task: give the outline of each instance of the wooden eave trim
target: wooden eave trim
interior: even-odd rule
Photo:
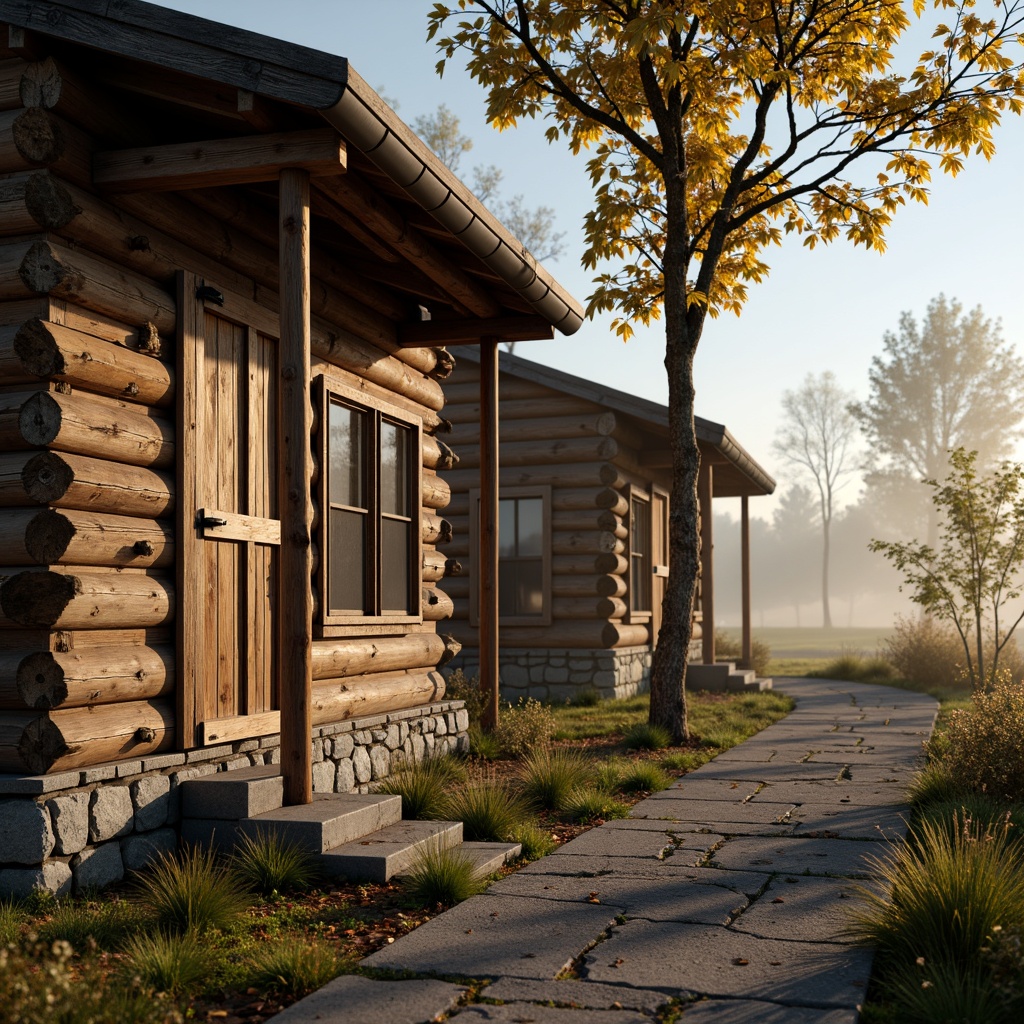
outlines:
[[[478,345],[484,337],[495,338],[503,342],[538,340],[547,340],[554,337],[554,329],[550,323],[540,316],[523,316],[449,321],[426,321],[398,325],[398,342],[401,347],[433,347],[439,345]]]
[[[282,170],[288,168],[305,170],[312,176],[340,175],[346,171],[346,147],[338,133],[330,129],[316,129],[300,132],[252,135],[232,138],[100,152],[93,157],[93,183],[102,189],[113,192],[150,191],[174,191],[277,180]]]

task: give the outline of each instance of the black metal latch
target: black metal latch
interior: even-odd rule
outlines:
[[[221,527],[227,525],[227,520],[219,517],[206,515],[204,510],[198,510],[196,517],[196,526],[203,529]]]
[[[196,288],[196,295],[197,299],[213,303],[219,306],[223,306],[225,302],[225,296],[217,289],[208,285],[202,285]]]

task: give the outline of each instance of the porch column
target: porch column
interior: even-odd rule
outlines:
[[[278,512],[281,524],[274,666],[279,688],[282,772],[285,805],[312,803],[311,707],[312,577],[311,525],[312,521],[310,440],[312,423],[310,400],[310,201],[309,172],[289,167],[279,173],[279,238],[280,312],[279,371],[277,394]]]
[[[752,668],[751,599],[750,544],[748,495],[741,496],[741,618],[742,628],[741,651],[741,667],[747,669]]]
[[[479,606],[478,611],[479,686],[486,699],[481,725],[487,731],[497,725],[499,684],[498,587],[499,556],[498,539],[499,469],[498,436],[498,381],[499,375],[498,338],[481,338],[480,349],[480,475],[478,581]]]
[[[702,459],[698,475],[698,497],[700,512],[701,607],[702,611],[702,663],[707,664],[715,664],[713,557],[712,466],[709,460]]]

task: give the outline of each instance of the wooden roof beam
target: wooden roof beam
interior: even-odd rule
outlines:
[[[504,342],[553,339],[554,330],[551,324],[538,314],[525,316],[449,321],[427,321],[399,324],[398,342],[401,347],[416,347],[446,345],[478,345],[485,336]]]
[[[284,168],[304,169],[312,176],[342,175],[346,169],[346,148],[339,135],[333,130],[316,129],[290,133],[268,134],[102,152],[95,155],[93,161],[93,180],[95,185],[112,192],[173,191],[276,180]]]
[[[501,315],[501,308],[488,291],[474,281],[468,274],[442,254],[424,234],[406,221],[402,214],[364,182],[351,176],[321,179],[316,185],[342,207],[355,215],[384,242],[414,264],[449,295],[457,309],[467,311],[476,317],[493,318]]]

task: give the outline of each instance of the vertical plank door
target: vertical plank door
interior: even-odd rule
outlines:
[[[261,314],[244,303],[204,300],[199,281],[184,274],[180,290],[179,385],[179,593],[179,711],[186,748],[277,732],[280,724],[272,658],[277,551],[280,544],[274,442],[277,344]]]

